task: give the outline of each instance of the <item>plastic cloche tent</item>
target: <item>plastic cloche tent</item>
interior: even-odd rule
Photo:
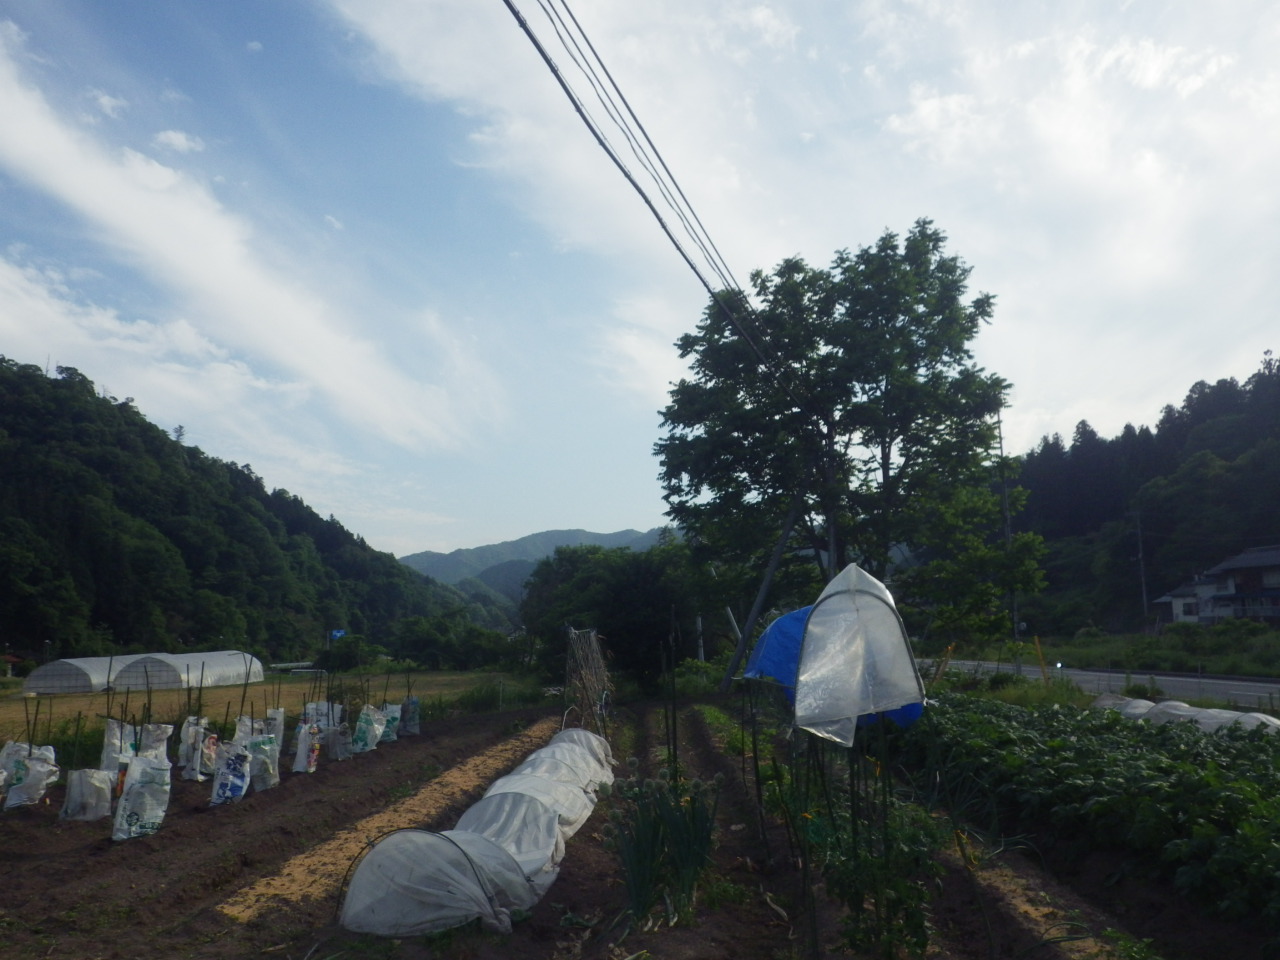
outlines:
[[[778,618],[765,630],[753,651],[743,676],[758,679],[771,679],[782,685],[795,706],[795,726],[845,746],[851,746],[856,726],[874,721],[881,713],[904,726],[921,716],[925,693],[902,621],[887,587],[855,565],[848,566],[828,584],[814,604]]]
[[[173,689],[234,685],[246,682],[257,682],[263,680],[263,666],[257,658],[240,651],[220,651],[180,654],[151,654],[135,658],[115,675],[112,685],[116,690]]]
[[[23,682],[23,692],[39,695],[67,693],[96,693],[104,690],[119,671],[140,656],[135,654],[110,657],[72,658],[55,660],[37,667]]]
[[[1181,701],[1168,700],[1157,703],[1145,699],[1124,697],[1116,694],[1102,694],[1090,705],[1096,709],[1114,709],[1127,719],[1147,721],[1157,725],[1177,721],[1192,721],[1204,732],[1216,732],[1226,727],[1237,726],[1249,730],[1261,727],[1267,733],[1280,732],[1280,720],[1268,715],[1255,712],[1242,712],[1216,708],[1198,708]]]
[[[464,812],[454,829],[438,833],[422,830],[397,830],[380,838],[362,853],[350,878],[339,915],[340,925],[351,931],[391,937],[411,937],[440,931],[478,919],[491,931],[510,932],[512,911],[532,908],[555,879],[569,839],[593,811],[597,786],[612,783],[612,757],[607,741],[588,731],[574,728],[561,731],[544,747],[532,753],[512,774],[494,781],[484,797]]]

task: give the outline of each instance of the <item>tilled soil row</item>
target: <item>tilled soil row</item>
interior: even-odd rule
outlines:
[[[451,718],[424,726],[424,736],[402,739],[343,763],[323,763],[315,774],[286,774],[280,786],[231,805],[209,807],[210,784],[176,780],[164,825],[156,835],[117,843],[109,840],[110,822],[60,822],[61,787],[50,792],[49,803],[9,812],[0,817],[0,850],[4,851],[5,874],[0,886],[0,958],[19,958],[238,958],[291,941],[330,921],[337,904],[334,894],[353,857],[368,838],[399,826],[446,827],[496,779],[548,739],[558,725],[539,709]],[[325,846],[336,834],[404,800],[403,819],[377,819],[347,835],[342,846]],[[294,879],[287,890],[254,886],[287,870]],[[306,860],[307,851],[328,851],[329,855]],[[233,919],[237,910],[251,922]]]

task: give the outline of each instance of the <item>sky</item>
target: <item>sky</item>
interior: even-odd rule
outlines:
[[[707,294],[580,120],[503,0],[265,0],[253,4],[0,0],[0,355],[50,370],[69,365],[209,455],[242,464],[395,555],[492,544],[549,529],[644,530],[665,522],[654,449],[670,384],[685,373],[673,342],[698,323]],[[817,267],[927,216],[971,269],[970,292],[996,295],[995,317],[974,343],[976,361],[1013,384],[1003,424],[1006,450],[1018,454],[1086,419],[1103,437],[1155,420],[1196,381],[1250,376],[1280,331],[1280,5],[1263,2],[974,2],[947,0],[752,3],[733,0],[579,1],[572,10],[738,279],[797,254]],[[574,71],[537,5],[521,0],[521,10],[568,78]]]

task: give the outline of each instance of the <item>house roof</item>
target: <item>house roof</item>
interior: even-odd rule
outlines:
[[[1254,569],[1264,567],[1280,566],[1280,545],[1272,545],[1252,548],[1226,560],[1205,572],[1208,576],[1240,569]]]

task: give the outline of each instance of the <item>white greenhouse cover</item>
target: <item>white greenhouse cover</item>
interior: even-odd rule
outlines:
[[[511,911],[530,909],[553,882],[568,841],[594,809],[596,786],[614,780],[608,766],[611,756],[607,742],[588,731],[563,731],[546,747],[529,755],[518,772],[496,780],[484,797],[464,813],[454,830],[435,833],[419,830],[400,830],[382,837],[362,855],[348,885],[339,917],[342,926],[353,931],[391,937],[415,936],[447,929],[479,918],[487,928],[509,933]],[[569,780],[541,776],[537,771]]]
[[[246,682],[257,682],[263,680],[263,666],[257,658],[240,651],[219,651],[183,654],[151,654],[136,658],[123,669],[117,672],[112,685],[117,690],[163,689],[177,689],[234,685]]]
[[[384,836],[365,854],[351,880],[341,911],[341,925],[352,931],[394,937],[416,936],[441,931],[479,918],[487,928],[500,932],[510,932],[510,909],[525,909],[537,899],[513,858],[498,845],[480,835],[454,831],[437,833],[421,830],[400,830]]]
[[[853,564],[836,576],[821,593],[806,621],[795,686],[795,723],[800,728],[848,747],[852,745],[857,718],[923,702],[925,693],[905,631],[889,591],[883,584]]]
[[[39,695],[65,693],[94,693],[103,691],[118,672],[141,655],[134,654],[111,657],[70,658],[55,660],[38,667],[24,680],[23,691]]]
[[[1271,734],[1280,730],[1280,720],[1265,714],[1253,712],[1240,712],[1215,708],[1201,708],[1190,706],[1184,702],[1171,700],[1158,703],[1143,699],[1131,699],[1115,694],[1102,694],[1091,704],[1094,709],[1114,709],[1127,719],[1145,720],[1154,724],[1160,724],[1177,721],[1190,721],[1206,732],[1214,732],[1235,725],[1250,730],[1260,727]]]
[[[506,849],[539,891],[544,892],[554,879],[565,853],[564,839],[556,812],[535,797],[518,793],[502,793],[483,798],[467,810],[458,821],[456,828],[484,836]]]

